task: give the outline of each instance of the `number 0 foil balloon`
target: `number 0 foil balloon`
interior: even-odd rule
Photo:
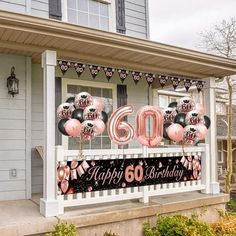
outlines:
[[[128,105],[118,108],[115,112],[114,111],[108,121],[107,129],[108,135],[113,142],[119,145],[125,145],[131,142],[134,136],[134,130],[132,126],[131,125],[124,121],[122,121],[124,117],[133,113],[133,108],[131,105]]]
[[[159,145],[162,139],[163,135],[163,114],[161,110],[157,107],[153,106],[144,106],[138,110],[136,117],[136,135],[139,142],[144,145],[149,147]],[[147,127],[147,119],[148,117],[152,118],[152,128],[149,130],[149,127]],[[147,131],[151,133],[148,136]]]

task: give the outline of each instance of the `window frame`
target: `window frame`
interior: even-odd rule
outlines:
[[[101,3],[104,3],[108,5],[108,22],[109,26],[108,27],[108,31],[112,32],[116,32],[116,16],[115,1],[113,0],[94,0]],[[70,24],[72,23],[68,22],[68,13],[67,15],[68,9],[68,0],[61,0],[62,2],[62,21]],[[98,28],[92,28],[94,27],[87,26],[87,27],[95,29],[97,29]],[[98,30],[102,30],[100,29],[98,29]],[[78,23],[77,25],[79,25]],[[86,27],[85,25],[84,27]]]
[[[224,144],[223,140],[218,140],[217,143],[217,155],[218,153],[217,158],[218,165],[219,164],[223,164],[224,162]],[[220,156],[220,161],[219,159]]]
[[[75,85],[88,87],[88,85],[91,87],[107,89],[111,89],[112,91],[112,97],[113,105],[112,103],[113,111],[117,109],[117,86],[116,84],[101,82],[85,80],[71,79],[67,78],[63,78],[62,81],[62,99],[61,103],[63,103],[67,98],[67,86],[70,85]],[[68,136],[62,135],[62,146],[67,150],[68,150],[69,140]],[[111,148],[113,149],[118,148],[116,144],[115,146],[112,141],[111,144]],[[89,150],[91,149],[87,149],[85,150]]]

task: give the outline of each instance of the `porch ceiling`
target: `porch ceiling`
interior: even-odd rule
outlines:
[[[146,40],[138,39],[115,33],[100,31],[66,23],[60,21],[44,19],[15,13],[0,11],[0,52],[23,55],[32,57],[33,62],[38,63],[40,62],[41,53],[46,50],[53,50],[57,51],[58,58],[68,60],[73,60],[82,62],[127,69],[155,73],[164,73],[201,78],[208,77],[220,77],[228,75],[236,74],[236,61],[208,54],[166,45]]]

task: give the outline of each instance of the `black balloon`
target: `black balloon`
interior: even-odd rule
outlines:
[[[176,109],[177,112],[177,102],[172,102],[167,106],[175,109]]]
[[[101,114],[101,120],[106,124],[108,120],[108,116],[106,112],[102,111]]]
[[[72,114],[72,118],[79,120],[81,123],[84,121],[83,116],[83,109],[79,108],[77,109],[75,109]]]
[[[180,124],[183,128],[184,127],[186,126],[186,120],[185,122],[186,114],[183,113],[179,113],[175,116],[174,123]]]
[[[208,116],[204,116],[204,124],[207,128],[208,129],[210,127],[211,123],[210,118]]]
[[[74,103],[75,97],[70,97],[65,101],[68,103]]]
[[[65,130],[64,126],[65,124],[69,119],[61,119],[58,124],[58,128],[60,132],[64,135],[69,136]]]
[[[171,140],[168,135],[167,130],[167,128],[172,124],[169,123],[167,123],[163,125],[163,137],[166,139]]]

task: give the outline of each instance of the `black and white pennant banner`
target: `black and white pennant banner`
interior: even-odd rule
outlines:
[[[149,73],[147,73],[145,74],[146,80],[149,86],[152,84],[155,78],[155,74]]]
[[[95,79],[99,72],[101,68],[99,67],[101,66],[93,65],[89,65],[89,67],[91,74],[93,78],[94,79]]]
[[[181,80],[180,78],[176,77],[171,77],[172,85],[175,91],[178,86]]]
[[[69,61],[65,61],[59,60],[61,61],[58,61],[59,66],[61,71],[63,75],[66,73],[69,68],[71,63]]]
[[[168,77],[164,75],[161,75],[157,78],[159,78],[159,82],[162,88],[164,87],[168,79]]]
[[[129,73],[129,71],[124,69],[118,69],[118,71],[119,77],[122,83],[124,82],[124,81],[127,77]]]
[[[115,71],[115,69],[114,68],[104,67],[103,69],[106,77],[109,82],[112,77]]]
[[[196,81],[196,86],[198,93],[201,92],[204,86],[205,82],[203,81]]]
[[[140,72],[133,71],[132,74],[133,79],[136,85],[137,85],[137,84],[141,78],[142,77],[142,73]]]
[[[77,74],[79,78],[80,76],[84,71],[86,67],[86,65],[81,63],[74,63],[74,67]]]
[[[192,80],[188,79],[184,79],[184,86],[187,92],[188,92],[188,91],[192,84]]]

